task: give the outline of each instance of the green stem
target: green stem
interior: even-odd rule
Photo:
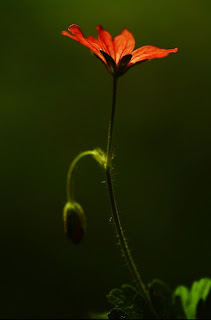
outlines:
[[[111,172],[112,168],[111,164],[113,155],[112,154],[112,140],[114,123],[115,111],[116,102],[117,82],[117,77],[113,77],[113,92],[112,105],[111,118],[109,126],[108,134],[107,147],[107,154],[106,173],[108,188],[110,201],[113,214],[113,217],[116,229],[117,234],[123,254],[127,263],[127,264],[135,282],[137,289],[144,298],[150,309],[155,316],[155,312],[151,302],[151,300],[135,264],[133,259],[129,248],[122,228],[118,211],[116,202],[113,188]]]
[[[72,162],[70,165],[67,176],[67,199],[69,203],[72,199],[73,201],[73,188],[72,183],[73,181],[72,176],[74,169],[76,165],[80,159],[86,156],[91,155],[93,156],[95,154],[95,150],[90,150],[83,152],[78,155]]]
[[[108,134],[107,149],[107,167],[109,163],[109,167],[110,166],[112,159],[111,148],[112,144],[113,130],[114,125],[115,111],[116,102],[117,84],[117,80],[118,78],[114,76],[113,79],[113,88],[112,105],[111,116],[109,126]]]

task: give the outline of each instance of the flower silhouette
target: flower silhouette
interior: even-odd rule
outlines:
[[[104,30],[101,25],[97,26],[98,36],[98,40],[92,36],[85,38],[79,26],[74,24],[73,24],[68,28],[69,32],[63,30],[62,34],[81,43],[83,45],[88,48],[99,58],[104,62],[110,73],[116,76],[119,76],[125,73],[129,68],[135,64],[146,61],[150,59],[157,58],[162,58],[168,56],[172,52],[176,52],[179,50],[177,48],[171,49],[163,49],[150,45],[146,45],[134,50],[135,44],[135,40],[132,34],[129,30],[125,29],[118,35],[113,39],[111,35],[108,31]]]

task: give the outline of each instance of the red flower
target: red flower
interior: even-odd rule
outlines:
[[[146,61],[150,59],[157,58],[162,58],[168,56],[169,53],[178,51],[178,48],[170,49],[161,49],[157,47],[149,45],[143,46],[135,50],[134,51],[135,44],[135,40],[131,32],[125,29],[118,35],[113,39],[111,35],[108,31],[104,30],[101,25],[97,26],[98,36],[98,40],[92,36],[85,38],[79,26],[73,24],[67,29],[71,32],[63,31],[62,34],[71,38],[79,42],[88,48],[97,56],[104,62],[110,72],[115,76],[119,76],[126,72],[128,68],[132,66],[137,63]]]

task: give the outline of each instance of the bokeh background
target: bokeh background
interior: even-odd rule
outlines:
[[[211,277],[210,228],[211,219],[210,182],[211,139],[210,78],[211,27],[210,18],[211,1],[207,0],[168,1],[140,0],[93,1],[49,0],[1,1],[1,83],[0,132],[1,158],[0,175],[1,179],[0,268],[0,318],[84,318],[91,312],[103,311],[107,309],[106,295],[110,289],[132,280],[119,251],[113,225],[109,220],[111,215],[104,174],[92,159],[82,160],[76,174],[76,198],[82,205],[87,215],[88,229],[86,237],[79,246],[73,246],[65,237],[63,231],[62,212],[66,199],[66,175],[70,161],[81,151],[97,147],[105,148],[111,104],[112,79],[101,62],[90,54],[89,50],[60,34],[72,23],[80,25],[85,35],[96,34],[95,27],[100,23],[115,36],[125,27],[133,33],[138,47],[147,43],[165,48],[179,47],[178,53],[134,67],[119,80],[114,142],[116,146],[115,173],[115,187],[123,226],[135,259],[145,283],[156,277],[168,282],[172,289],[179,284],[191,285],[192,281],[205,276]]]

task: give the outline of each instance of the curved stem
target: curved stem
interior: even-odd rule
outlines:
[[[73,197],[72,190],[72,175],[75,167],[78,161],[82,158],[86,156],[91,155],[93,156],[95,154],[95,150],[90,150],[83,152],[78,155],[72,162],[70,165],[67,176],[67,200],[70,201],[71,201]]]
[[[133,259],[129,248],[122,228],[118,211],[116,202],[113,188],[111,172],[112,168],[111,166],[112,158],[112,140],[114,123],[115,111],[116,101],[117,81],[117,77],[113,77],[113,92],[112,105],[111,118],[108,131],[107,152],[106,173],[109,195],[110,201],[113,214],[113,217],[116,229],[117,234],[123,254],[127,263],[127,264],[135,282],[137,288],[140,293],[145,299],[148,306],[155,316],[155,312],[151,302],[151,300],[135,264]]]

